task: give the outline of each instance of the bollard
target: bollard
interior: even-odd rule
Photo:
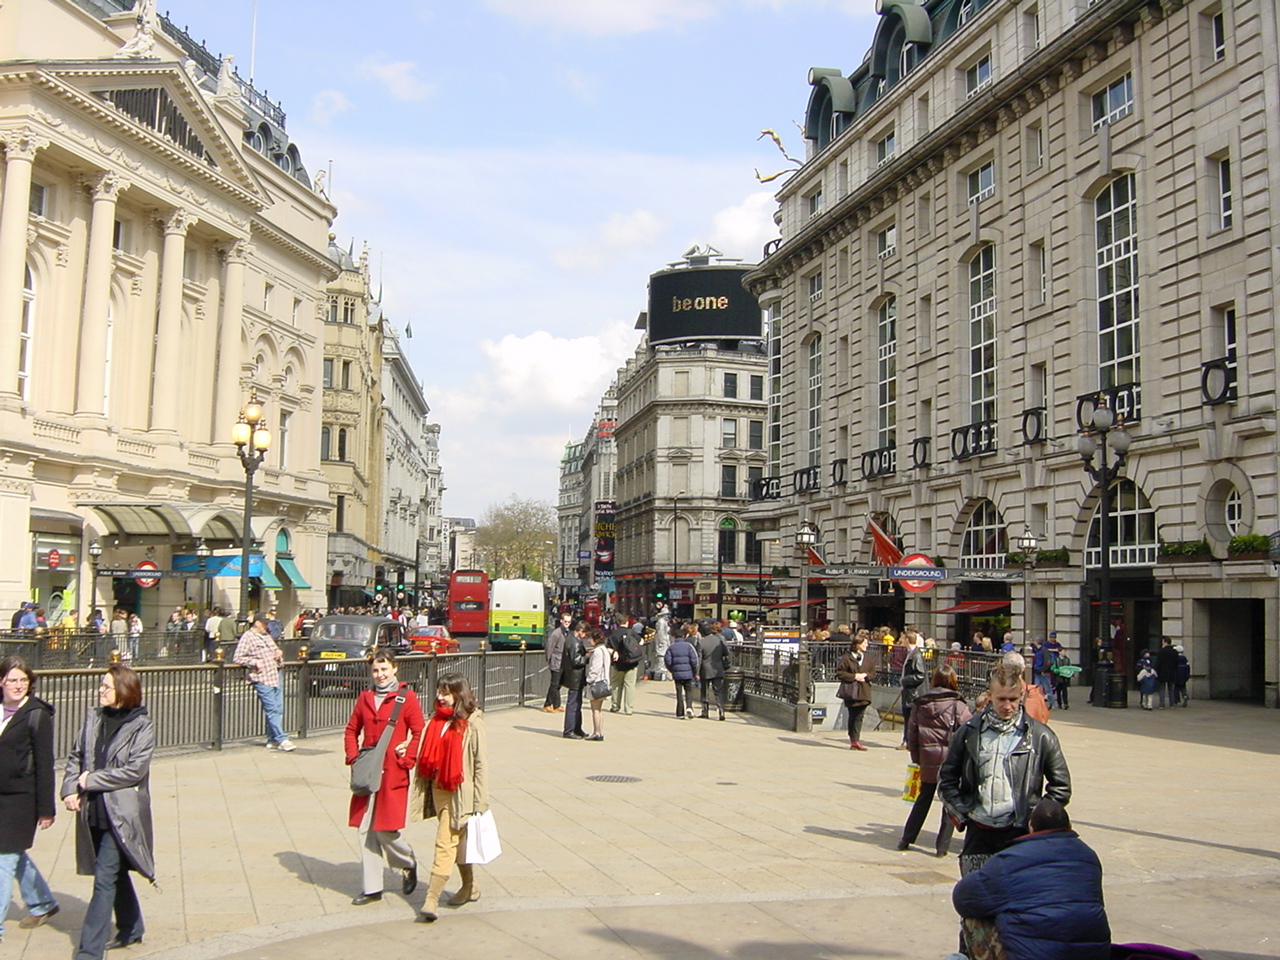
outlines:
[[[527,675],[527,653],[528,649],[527,638],[522,637],[520,643],[520,655],[519,668],[520,672],[518,692],[518,701],[517,706],[522,708],[525,704],[526,697]]]
[[[487,659],[487,647],[486,638],[481,638],[479,642],[479,647],[480,659],[478,671],[478,689],[475,691],[480,709],[484,710],[487,706],[485,693],[486,687]]]
[[[794,732],[807,733],[812,731],[812,705],[810,701],[810,690],[811,668],[810,652],[806,643],[802,638],[797,653],[797,695]]]
[[[213,661],[214,667],[212,692],[213,698],[213,741],[212,746],[215,751],[222,751],[224,736],[225,702],[224,693],[226,674],[226,668],[222,648],[215,648]]]
[[[305,739],[308,735],[309,722],[310,687],[309,646],[304,643],[299,646],[297,654],[300,664],[298,674],[299,689],[298,698],[299,706],[298,735],[299,739]]]

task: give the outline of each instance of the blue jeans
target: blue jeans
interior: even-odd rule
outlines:
[[[1046,702],[1051,709],[1053,706],[1053,699],[1052,678],[1046,671],[1036,671],[1034,678],[1035,682],[1041,689],[1044,695]]]
[[[21,896],[29,912],[34,915],[44,915],[56,908],[58,904],[41,873],[25,852],[18,853],[0,853],[0,888],[6,892],[3,908],[0,912],[0,936],[3,936],[3,926],[14,879],[18,881]]]
[[[129,873],[129,862],[110,829],[91,828],[96,854],[93,892],[87,908],[75,960],[102,960],[111,931],[111,917],[114,909],[117,935],[123,941],[140,941],[144,932],[144,925],[138,901]]]
[[[283,715],[283,697],[281,687],[268,685],[260,682],[254,682],[253,687],[260,701],[264,712],[268,738],[269,742],[277,744],[287,739],[282,727]]]

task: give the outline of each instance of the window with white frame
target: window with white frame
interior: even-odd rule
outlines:
[[[994,192],[995,180],[994,161],[987,161],[967,175],[968,191],[968,201],[971,205],[991,196]]]
[[[1220,10],[1210,15],[1211,58],[1215,62],[1225,59],[1227,44],[1225,14]]]
[[[1234,402],[1238,395],[1238,347],[1237,312],[1234,304],[1217,308],[1212,311],[1213,333],[1216,347],[1219,343],[1221,352],[1217,355],[1225,360],[1227,380],[1227,400]]]
[[[971,424],[994,420],[996,416],[996,302],[994,245],[988,243],[969,262],[969,403]]]
[[[884,136],[875,142],[875,158],[877,164],[883,164],[893,157],[896,151],[896,142],[895,133],[891,130]]]
[[[1158,550],[1155,512],[1145,494],[1129,478],[1120,478],[1111,489],[1112,510],[1109,523],[1110,565],[1114,567],[1150,566],[1156,562]],[[1101,560],[1101,529],[1099,509],[1095,509],[1089,528],[1085,556],[1085,567],[1098,568]]]
[[[782,386],[782,326],[776,305],[767,309],[765,319],[769,345],[769,380],[768,413],[769,434],[768,461],[770,475],[775,477],[781,475],[781,408]]]
[[[1093,130],[1097,130],[1105,125],[1113,123],[1131,113],[1134,105],[1133,80],[1131,73],[1127,73],[1093,95],[1092,104]]]
[[[806,206],[808,217],[812,218],[820,214],[823,208],[823,192],[820,186],[819,188],[805,196]]]
[[[1008,545],[1006,525],[996,505],[987,498],[977,504],[970,517],[962,538],[960,565],[988,569],[1004,568]]]
[[[877,313],[877,414],[876,447],[881,448],[896,446],[897,327],[896,297],[890,296],[879,307]]]
[[[823,291],[823,282],[821,270],[807,276],[807,290],[810,303],[816,303],[822,299]]]
[[[971,97],[981,90],[992,80],[992,61],[990,55],[985,55],[967,68],[965,72],[965,82],[966,96]]]
[[[748,449],[755,450],[763,450],[764,422],[761,420],[748,420]]]
[[[900,77],[905,77],[924,58],[925,47],[919,43],[908,41],[903,44],[900,55],[899,65]]]
[[[733,448],[737,447],[738,432],[738,423],[736,419],[730,418],[722,418],[722,433],[721,446],[725,448]]]
[[[878,258],[885,259],[896,253],[896,243],[897,235],[896,224],[890,224],[884,229],[876,233],[876,245]]]
[[[1044,240],[1038,240],[1031,243],[1028,248],[1029,291],[1033,305],[1041,305],[1047,302],[1049,277],[1047,248]]]
[[[1028,166],[1033,169],[1039,169],[1044,164],[1044,134],[1042,125],[1038,123],[1032,123],[1026,128],[1025,145],[1025,159]]]
[[[1233,199],[1231,162],[1229,156],[1223,156],[1215,161],[1216,171],[1216,190],[1218,223],[1219,229],[1230,229],[1233,224]]]
[[[33,181],[30,186],[28,211],[31,216],[43,218],[47,216],[47,203],[48,189],[43,185]]]
[[[1223,505],[1223,513],[1224,523],[1229,537],[1239,536],[1243,531],[1244,525],[1244,507],[1243,498],[1238,488],[1232,485],[1226,494]]]
[[[808,345],[807,380],[807,466],[818,466],[821,462],[822,427],[823,360],[821,336],[814,336]]]
[[[31,399],[29,390],[32,359],[32,341],[36,300],[36,287],[32,270],[28,265],[24,270],[18,348],[17,389],[20,399],[25,401]]]
[[[1140,382],[1139,279],[1136,180],[1132,173],[1115,178],[1095,200],[1095,251],[1096,255],[1099,351],[1099,386],[1102,390]],[[1135,389],[1133,400],[1136,406],[1139,398]]]
[[[266,313],[270,313],[271,307],[272,296],[276,287],[267,281],[264,285],[262,301],[262,311]]]
[[[958,16],[958,26],[962,26],[971,20],[975,12],[976,6],[975,0],[963,0],[960,4]]]

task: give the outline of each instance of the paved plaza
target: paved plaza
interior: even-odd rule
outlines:
[[[427,926],[412,923],[424,891],[357,909],[349,904],[360,883],[355,830],[346,826],[347,798],[340,735],[307,739],[290,755],[253,747],[159,757],[152,772],[159,888],[140,890],[147,927],[145,943],[120,952],[120,960],[416,958],[442,954],[479,958],[665,957],[680,960],[867,957],[936,960],[954,949],[956,922],[949,899],[958,861],[932,857],[934,813],[916,849],[894,850],[908,806],[899,799],[907,755],[894,749],[901,735],[886,728],[863,737],[871,751],[855,754],[839,733],[794,734],[741,714],[722,722],[674,719],[670,683],[641,683],[635,716],[606,715],[605,743],[563,740],[560,717],[530,708],[498,711],[488,717],[492,797],[506,853],[479,873],[484,897]],[[1149,941],[1196,951],[1206,960],[1257,960],[1280,956],[1280,836],[1272,803],[1280,789],[1280,711],[1199,701],[1187,709],[1156,711],[1096,709],[1081,704],[1053,716],[1074,778],[1072,821],[1102,858],[1113,935],[1118,942]],[[75,876],[72,818],[64,813],[32,850],[63,906],[43,929],[19,930],[20,906],[12,907],[1,952],[8,957],[65,959],[72,951],[90,890],[90,878]],[[427,861],[433,825],[411,824],[406,835]],[[595,782],[598,776],[639,778],[628,782]]]

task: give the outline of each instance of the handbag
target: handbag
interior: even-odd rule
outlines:
[[[361,748],[351,766],[350,773],[350,791],[357,796],[367,796],[377,792],[381,784],[385,754],[405,700],[405,690],[409,684],[402,683],[395,699],[395,705],[390,720],[375,745]]]
[[[611,688],[608,681],[599,680],[592,683],[589,688],[589,699],[594,700],[603,699],[611,695]]]
[[[907,767],[907,774],[902,795],[902,801],[914,803],[918,799],[921,786],[921,770],[918,764],[910,763]]]
[[[468,864],[487,864],[500,855],[502,851],[495,820],[491,810],[468,818],[465,829],[465,841],[462,862]]]

